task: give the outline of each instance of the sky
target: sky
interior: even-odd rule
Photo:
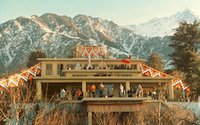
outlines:
[[[163,17],[172,15],[185,9],[189,9],[196,13],[200,15],[200,0],[0,0],[0,23],[6,22],[11,19],[14,19],[20,16],[29,17],[32,15],[37,15],[39,16],[45,13],[54,13],[60,15],[64,15],[68,16],[73,17],[79,14],[82,14],[94,17],[99,17],[105,19],[111,20],[120,25],[124,25],[137,24],[145,22],[153,18],[158,17]]]

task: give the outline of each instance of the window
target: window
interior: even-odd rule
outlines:
[[[46,75],[52,75],[52,64],[46,64]]]
[[[57,75],[61,75],[63,68],[63,64],[57,64]]]

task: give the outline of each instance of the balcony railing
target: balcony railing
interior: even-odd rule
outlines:
[[[87,77],[91,76],[100,77],[118,76],[119,77],[129,77],[134,76],[141,73],[141,71],[139,70],[106,70],[102,69],[104,70],[100,69],[102,70],[62,70],[62,74],[66,74],[63,76],[74,77]]]

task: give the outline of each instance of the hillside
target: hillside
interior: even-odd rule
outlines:
[[[110,52],[113,57],[125,57],[130,54],[136,58],[146,58],[152,51],[156,51],[160,53],[168,61],[168,55],[172,50],[167,46],[170,42],[169,37],[144,37],[140,35],[135,34],[133,30],[126,29],[121,27],[112,21],[104,20],[100,18],[94,18],[89,16],[83,15],[78,15],[73,18],[65,16],[60,16],[55,14],[47,13],[40,16],[35,15],[28,18],[24,17],[19,17],[15,19],[6,22],[0,25],[0,67],[1,73],[5,73],[6,70],[11,71],[18,69],[20,65],[24,66],[27,62],[28,55],[32,51],[38,50],[42,50],[46,52],[48,57],[67,57],[72,54],[73,47],[77,44],[89,45],[93,45],[102,44],[107,45]]]

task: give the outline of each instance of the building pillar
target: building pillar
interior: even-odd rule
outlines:
[[[42,100],[43,93],[42,92],[42,85],[40,80],[36,80],[36,99],[40,101]]]
[[[133,73],[133,76],[142,77],[143,76],[142,71],[138,73]],[[141,70],[141,65],[142,64],[138,63],[136,65],[136,70]]]
[[[57,68],[57,64],[54,64],[53,62],[52,67],[52,73],[55,77],[57,75],[57,71],[58,69]]]
[[[168,85],[169,93],[169,98],[170,100],[174,100],[174,94],[173,83],[171,81]]]
[[[141,69],[140,66],[142,64],[137,63],[136,66],[136,70],[140,70]]]
[[[82,82],[82,87],[83,97],[86,97],[86,81],[84,79]]]
[[[88,112],[88,125],[92,125],[92,112]]]
[[[126,97],[128,97],[128,91],[130,91],[130,81],[126,81]]]

